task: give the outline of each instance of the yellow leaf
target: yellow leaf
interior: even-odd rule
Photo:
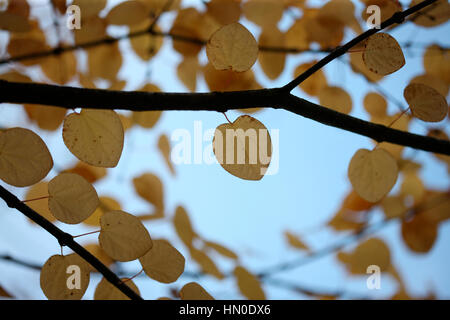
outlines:
[[[438,45],[434,44],[427,47],[423,56],[423,62],[424,68],[427,74],[430,74],[435,76],[446,82],[448,84],[450,84],[450,49],[441,47]]]
[[[75,29],[73,30],[75,42],[78,45],[98,41],[102,39],[106,38],[106,32],[107,24],[105,19],[95,16],[88,18],[85,17],[85,13],[86,12],[82,11],[82,17],[83,15],[82,23],[82,27],[79,29]]]
[[[413,198],[414,199],[414,203],[419,203],[423,198],[425,194],[426,190],[424,185],[422,181],[419,177],[415,172],[409,172],[404,174],[403,179],[401,186],[401,195],[405,196],[409,196]]]
[[[130,298],[123,293],[113,285],[109,281],[103,278],[98,284],[95,290],[94,296],[94,300],[130,300]],[[140,296],[140,291],[133,281],[125,278],[120,279],[131,289]]]
[[[181,253],[168,242],[165,240],[153,240],[153,247],[143,256],[139,258],[139,260],[146,274],[151,278],[162,283],[171,283],[176,281],[184,271],[185,263],[185,259]]]
[[[124,133],[121,121],[117,114],[111,110],[102,110],[84,109],[79,113],[71,113],[65,119],[63,126],[63,140],[68,149],[79,159],[91,165],[101,167],[115,167],[119,160],[122,152],[124,140]]]
[[[211,15],[217,22],[223,25],[231,24],[231,23],[239,21],[241,13],[241,6],[240,4],[241,0],[214,0],[206,3],[207,9],[207,14]]]
[[[377,119],[382,119],[386,117],[387,105],[387,103],[384,97],[377,93],[373,92],[369,92],[364,98],[363,104],[366,111],[370,114],[372,123],[373,122],[379,122],[375,120]]]
[[[138,112],[133,112],[132,117],[133,121],[139,125],[144,128],[153,128],[160,118],[162,114],[162,111],[140,111]],[[160,92],[160,88],[155,85],[148,83],[138,90],[139,91],[152,92]]]
[[[141,2],[133,0],[125,1],[120,3],[111,9],[106,17],[107,23],[114,25],[125,25],[129,26],[134,25],[143,21],[148,18],[150,9]]]
[[[362,57],[364,62],[368,69],[378,74],[387,75],[399,70],[405,63],[405,59],[401,48],[395,39],[387,33],[376,33],[366,40]]]
[[[50,181],[48,185],[48,190],[49,196],[48,203],[51,213],[60,221],[70,224],[76,224],[81,222],[86,219],[92,214],[99,204],[99,200],[95,189],[82,177],[76,174],[70,173],[61,173]]]
[[[272,152],[272,145],[270,136],[266,127],[260,122],[251,116],[243,115],[238,118],[231,124],[226,123],[221,125],[216,128],[213,141],[213,151],[220,165],[227,171],[233,175],[242,179],[249,180],[260,180],[265,174],[270,163]]]
[[[401,196],[392,196],[388,197],[385,197],[381,202],[381,206],[384,212],[384,214],[387,219],[398,218],[405,216],[407,212],[407,208],[404,202],[404,198]]]
[[[405,88],[404,93],[405,99],[408,103],[412,113],[416,117],[427,122],[438,122],[443,120],[446,116],[449,108],[445,98],[436,90],[422,83],[411,83]]]
[[[201,286],[197,283],[193,282],[190,282],[183,286],[181,290],[180,289],[180,294],[181,300],[214,300],[214,298]]]
[[[224,277],[223,273],[220,271],[214,262],[206,253],[191,246],[192,247],[189,247],[191,258],[197,262],[201,268],[203,273],[209,274],[217,278],[218,279],[223,279]]]
[[[353,190],[352,190],[343,201],[342,208],[345,209],[358,212],[358,211],[362,211],[370,209],[373,205],[373,203],[369,202],[362,198]]]
[[[74,52],[64,52],[57,55],[47,57],[43,59],[40,65],[44,74],[52,81],[58,84],[64,84],[68,82],[76,75],[77,69],[77,61]]]
[[[192,57],[188,56],[183,59],[177,67],[177,76],[190,92],[196,92],[197,76],[198,72],[200,71],[200,67],[196,56]]]
[[[85,220],[82,222],[84,223],[91,226],[100,226],[100,219],[103,214],[109,211],[117,210],[121,210],[122,209],[120,203],[118,203],[115,199],[108,197],[100,197],[99,200],[99,204],[97,208],[91,216],[90,216]]]
[[[106,254],[102,248],[96,243],[89,243],[85,245],[83,245],[84,248],[97,258],[101,262],[108,267],[110,267],[114,262],[114,260]],[[93,267],[88,263],[87,264],[88,266],[91,271],[95,271],[95,268]]]
[[[156,175],[149,173],[145,173],[140,176],[133,179],[133,184],[136,191],[139,196],[155,206],[156,210],[164,212],[164,201],[163,186],[160,179]]]
[[[365,149],[360,149],[355,153],[350,162],[348,169],[348,176],[354,189],[361,197],[370,202],[376,202],[382,199],[392,188],[396,182],[398,174],[398,168],[396,160],[386,151],[383,149],[378,148],[372,151]]]
[[[287,230],[284,234],[290,246],[291,246],[297,249],[303,250],[310,251],[309,247],[296,235],[288,231]]]
[[[434,89],[439,92],[442,96],[446,97],[448,93],[449,89],[449,85],[444,81],[442,79],[430,74],[423,74],[417,76],[410,80],[410,83],[421,83],[430,87]]]
[[[75,0],[71,3],[80,7],[80,11],[82,12],[82,18],[85,19],[96,15],[102,10],[106,7],[107,0],[98,0],[94,1],[90,0]]]
[[[232,23],[221,28],[214,33],[209,40],[206,47],[206,51],[208,58],[216,70],[230,70],[238,72],[243,72],[249,70],[256,61],[258,54],[258,44],[253,36],[245,27],[238,23]]]
[[[149,33],[148,33],[130,38],[130,42],[133,50],[142,60],[146,61],[150,59],[158,53],[163,43],[163,37],[159,36],[155,36]],[[134,25],[130,27],[130,33],[137,32],[148,29],[152,23],[149,19],[139,24]],[[154,27],[154,32],[161,32],[160,28],[156,24]]]
[[[200,52],[202,48],[202,44],[192,42],[188,41],[176,40],[176,36],[183,37],[187,37],[197,39],[201,39],[200,31],[197,27],[198,23],[202,21],[203,15],[194,8],[190,7],[179,10],[176,18],[172,25],[172,27],[170,30],[170,34],[175,35],[172,43],[174,50],[178,52],[184,56],[196,56]]]
[[[24,107],[25,110],[29,119],[34,122],[42,129],[46,130],[53,131],[59,128],[65,117],[67,110],[68,109],[50,106],[29,104],[25,104]]]
[[[174,227],[176,232],[178,236],[183,242],[187,247],[191,247],[193,241],[197,236],[195,231],[194,231],[188,215],[186,211],[183,207],[179,206],[176,209],[175,214],[173,220]]]
[[[278,78],[283,71],[285,66],[286,55],[285,53],[261,51],[259,55],[258,60],[260,64],[262,69],[266,75],[269,79],[274,80]],[[283,48],[285,47],[284,34],[276,28],[272,28],[271,30],[264,31],[260,34],[259,41],[259,45],[264,47]]]
[[[158,148],[162,155],[170,171],[173,176],[175,175],[175,170],[171,160],[170,152],[171,150],[170,146],[170,142],[166,134],[161,134],[158,140]]]
[[[121,68],[123,60],[121,52],[119,49],[118,42],[113,43],[100,45],[92,47],[87,50],[88,58],[88,66],[89,76],[93,78],[101,78],[112,81],[116,79],[117,74]],[[106,60],[109,63],[105,63]]]
[[[404,241],[408,248],[415,252],[420,253],[425,253],[431,250],[434,244],[437,237],[438,229],[438,223],[431,219],[421,212],[414,215],[412,219],[403,221],[402,226],[401,233]]]
[[[370,238],[357,246],[353,251],[348,253],[340,252],[337,255],[338,260],[346,266],[349,273],[354,274],[367,274],[367,268],[371,265],[377,265],[380,269],[380,271],[388,271],[391,264],[389,249],[382,239],[375,238]]]
[[[90,276],[84,260],[76,254],[72,254],[67,256],[55,255],[48,259],[42,268],[40,275],[40,285],[46,297],[50,300],[80,300],[83,296],[89,284]],[[76,284],[80,285],[77,290]],[[77,283],[77,278],[79,279],[79,283]]]
[[[275,27],[281,18],[283,14],[284,9],[282,1],[278,0],[248,0],[243,5],[243,12],[246,18],[251,21],[263,28],[268,28]]]
[[[247,270],[241,266],[237,266],[234,270],[234,275],[235,275],[240,292],[249,300],[265,300],[266,298],[265,294],[257,277],[256,277]]]
[[[210,241],[204,241],[204,244],[205,246],[214,250],[223,256],[232,259],[237,260],[238,258],[237,254],[232,251],[229,249],[217,243]]]
[[[34,210],[46,219],[52,222],[56,220],[54,216],[50,212],[48,204],[48,198],[43,198],[41,199],[27,202],[27,204],[30,208]],[[43,197],[48,194],[48,181],[41,181],[36,184],[32,185],[27,191],[25,195],[25,199],[33,199]]]
[[[450,5],[448,0],[438,0],[438,1],[430,5],[419,11],[417,15],[412,20],[412,22],[418,25],[425,27],[434,27],[444,23],[448,21],[450,17]],[[412,0],[410,6],[411,7],[419,4],[423,0]]]
[[[92,166],[84,162],[80,161],[78,161],[75,165],[75,166],[71,168],[64,171],[64,172],[77,174],[81,176],[86,179],[89,183],[93,183],[101,179],[106,176],[107,172],[106,168]]]
[[[152,248],[152,240],[147,230],[138,218],[132,215],[122,211],[109,211],[102,216],[100,220],[101,229],[99,237],[99,244],[109,257],[119,261],[131,261],[143,256],[146,253]]]
[[[365,64],[362,57],[363,52],[351,52],[350,55],[350,64],[352,69],[355,73],[359,73],[363,75],[369,82],[376,82],[383,78],[384,76],[380,74],[377,74],[368,69]]]
[[[325,75],[322,70],[319,70],[309,77],[299,85],[302,90],[309,95],[313,96],[317,96],[322,88],[327,85],[327,81]],[[318,61],[313,61],[309,63],[304,63],[300,65],[295,69],[294,73],[294,77],[298,76],[314,65]]]
[[[347,114],[352,110],[352,100],[350,95],[346,91],[341,88],[332,86],[328,86],[323,88],[319,91],[319,95],[318,97],[321,105],[339,112]]]
[[[30,130],[16,127],[5,130],[0,133],[0,179],[9,184],[18,187],[23,187],[32,185],[38,182],[44,178],[53,166],[53,161],[50,152],[42,139],[36,134]]]
[[[257,89],[261,87],[256,81],[254,75],[253,71],[251,69],[245,72],[236,72],[229,70],[217,70],[213,67],[211,63],[208,63],[203,70],[205,80],[208,86],[211,91],[233,91],[248,90]]]

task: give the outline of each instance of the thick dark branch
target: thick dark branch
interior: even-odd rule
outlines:
[[[316,72],[324,67],[325,65],[344,54],[350,49],[381,30],[386,28],[397,23],[402,23],[406,17],[412,14],[437,1],[438,0],[425,0],[420,3],[406,10],[401,12],[397,12],[390,18],[381,23],[380,29],[373,28],[361,34],[344,45],[335,49],[335,50],[312,66],[289,83],[282,88],[290,92],[297,86]]]
[[[0,80],[0,102],[21,104],[26,103],[48,105],[70,108],[115,109],[138,111],[173,110],[184,111],[213,111],[224,112],[231,110],[245,108],[267,108],[284,109],[321,123],[365,136],[380,142],[388,142],[410,147],[421,150],[450,155],[450,142],[430,137],[422,136],[376,124],[355,118],[315,104],[290,94],[279,88],[244,91],[199,93],[130,92],[80,88],[32,83],[17,83]]]
[[[131,299],[136,300],[142,300],[142,298],[131,289],[123,282],[107,267],[94,256],[76,242],[70,234],[64,232],[21,201],[14,195],[2,186],[0,186],[0,196],[10,208],[16,209],[33,221],[39,225],[56,238],[61,246],[67,246],[90,264],[108,280],[112,284],[118,289]]]
[[[359,119],[330,109],[313,103],[295,96],[291,95],[282,104],[284,109],[329,126],[331,126],[362,135],[373,139],[378,142],[388,142],[426,151],[450,155],[450,141],[436,139],[432,140],[428,137],[390,128],[383,125],[370,122]]]

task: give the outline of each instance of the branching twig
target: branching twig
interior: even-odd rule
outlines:
[[[61,246],[66,246],[70,248],[99,272],[112,284],[131,299],[138,300],[143,299],[125,284],[107,267],[89,252],[77,243],[70,234],[64,232],[18,199],[18,198],[2,186],[0,186],[0,196],[10,208],[16,209],[20,212],[39,225],[56,238]]]
[[[22,104],[27,103],[57,106],[71,109],[80,107],[96,109],[119,109],[136,111],[163,110],[194,111],[215,111],[222,112],[244,108],[267,108],[284,109],[327,125],[339,128],[371,138],[378,142],[388,142],[432,152],[450,155],[450,142],[394,129],[381,125],[362,120],[313,103],[290,94],[279,88],[244,91],[199,93],[130,92],[80,88],[32,83],[17,83],[0,80],[0,103],[5,102]]]
[[[321,69],[330,62],[344,54],[350,49],[363,41],[379,31],[397,23],[399,24],[403,22],[406,17],[416,12],[437,1],[438,0],[424,0],[418,4],[404,11],[394,13],[392,17],[382,22],[379,29],[375,28],[366,31],[353,39],[342,46],[337,48],[332,52],[312,66],[289,83],[282,88],[287,91],[291,91],[297,86],[316,72]]]

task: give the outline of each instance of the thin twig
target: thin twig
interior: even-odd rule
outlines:
[[[61,247],[66,246],[71,249],[98,271],[112,284],[118,289],[131,299],[136,300],[142,300],[142,298],[126,285],[107,267],[88,251],[77,243],[70,234],[64,232],[42,216],[25,204],[14,195],[2,186],[0,186],[0,196],[6,203],[9,207],[17,210],[39,225],[52,235],[57,239]]]

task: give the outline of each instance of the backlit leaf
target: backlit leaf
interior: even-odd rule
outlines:
[[[181,290],[180,291],[180,296],[182,300],[214,300],[214,298],[201,286],[198,283],[194,282],[190,282],[183,286]]]
[[[209,60],[216,70],[230,70],[238,72],[246,71],[251,68],[256,61],[258,54],[258,46],[254,37],[245,27],[238,23],[234,23],[225,26],[216,31],[209,40],[206,47],[206,52]]]
[[[98,284],[95,290],[94,296],[94,300],[130,300],[130,298],[123,293],[113,285],[109,281],[103,278]],[[140,291],[136,285],[133,281],[125,278],[120,279],[131,289],[140,296]]]
[[[53,161],[50,152],[42,139],[31,130],[15,127],[0,132],[0,179],[9,184],[18,187],[23,187],[32,185],[38,182],[44,178],[53,166]]]
[[[115,167],[119,160],[122,152],[124,140],[124,133],[121,121],[117,114],[111,110],[104,110],[84,109],[79,113],[71,113],[66,118],[63,125],[63,140],[68,149],[79,159],[91,165],[101,167]]]
[[[179,206],[176,209],[175,214],[173,220],[174,227],[176,232],[178,236],[183,242],[187,247],[191,247],[193,241],[197,236],[196,232],[194,231],[190,220],[188,215],[186,211],[183,207]]]
[[[165,240],[153,240],[153,246],[145,255],[139,258],[139,260],[146,274],[151,278],[159,282],[166,283],[170,283],[175,282],[184,271],[185,259],[181,253],[168,242]]]
[[[390,252],[384,241],[378,238],[371,238],[359,244],[353,251],[348,253],[344,252],[339,252],[337,255],[338,260],[346,266],[349,273],[358,275],[359,274],[367,275],[367,268],[371,265],[377,265],[380,269],[381,272],[388,271],[391,263]]]
[[[376,33],[366,40],[362,57],[364,62],[368,69],[378,74],[387,75],[399,70],[405,63],[405,59],[401,48],[395,39],[387,33]]]
[[[86,219],[92,214],[99,204],[99,200],[95,189],[82,177],[76,174],[70,173],[61,173],[50,181],[48,185],[48,190],[49,196],[48,203],[51,213],[60,221],[70,224],[76,224],[81,222]]]
[[[333,86],[328,86],[322,88],[319,92],[319,101],[321,105],[342,113],[348,114],[352,109],[352,100],[350,95],[346,91],[341,88]]]
[[[228,172],[235,176],[245,180],[260,180],[265,174],[270,163],[272,152],[272,145],[270,136],[268,130],[261,122],[250,116],[245,115],[239,117],[232,124],[226,123],[221,125],[216,128],[213,141],[213,151],[219,163]]]
[[[162,155],[172,175],[175,175],[175,171],[171,158],[171,150],[169,138],[165,134],[161,134],[158,140],[158,148]]]
[[[442,120],[446,117],[449,108],[445,98],[436,90],[422,83],[411,83],[405,88],[404,93],[405,100],[407,101],[413,115],[422,120],[428,122],[438,122]]]
[[[378,148],[371,151],[366,149],[360,149],[355,153],[350,162],[348,169],[348,176],[354,189],[361,197],[370,202],[376,202],[382,199],[392,188],[396,182],[398,174],[398,169],[396,160],[386,151],[383,149]]]
[[[241,266],[237,266],[233,272],[236,278],[238,287],[240,291],[247,299],[252,300],[265,300],[266,298],[265,294],[261,286],[261,284],[257,277],[256,277],[247,270]]]
[[[46,297],[50,300],[80,300],[83,296],[89,284],[90,277],[89,272],[83,259],[79,256],[75,254],[65,256],[55,255],[48,259],[42,268],[40,275],[40,285]],[[80,268],[79,279],[80,288],[78,290],[75,286],[72,290],[68,284],[75,284],[77,274],[76,267]],[[73,270],[70,269],[71,266],[75,266]],[[70,279],[71,275],[75,280]]]
[[[102,216],[100,220],[101,230],[99,237],[99,243],[103,250],[112,258],[119,261],[131,261],[143,256],[146,253],[152,248],[152,240],[146,228],[137,217],[122,211],[109,211]]]

